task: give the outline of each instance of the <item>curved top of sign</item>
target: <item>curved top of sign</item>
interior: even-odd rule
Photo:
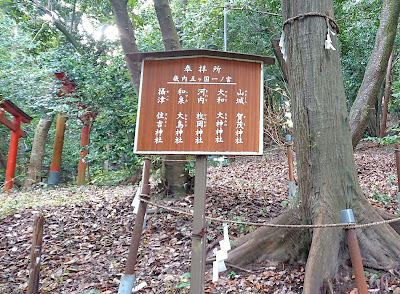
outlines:
[[[149,59],[177,58],[180,58],[194,56],[215,57],[242,60],[254,61],[263,62],[264,64],[275,65],[275,59],[270,57],[258,55],[245,54],[241,53],[229,52],[213,50],[197,49],[191,49],[189,50],[180,50],[168,51],[152,52],[148,52],[126,53],[127,57],[132,61],[137,62],[141,62],[142,60]]]

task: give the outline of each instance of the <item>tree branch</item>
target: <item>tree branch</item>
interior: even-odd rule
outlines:
[[[82,56],[84,53],[82,46],[76,39],[68,30],[64,24],[60,21],[54,18],[52,12],[34,0],[30,1],[40,10],[51,17],[52,21],[56,27],[66,38],[74,47]]]
[[[389,58],[392,52],[398,24],[400,12],[400,2],[397,0],[384,0],[381,13],[380,24],[376,36],[375,45],[366,69],[362,83],[355,100],[350,111],[349,120],[351,131],[353,148],[355,148],[358,143],[361,139],[367,127],[369,114],[374,106],[386,72]]]

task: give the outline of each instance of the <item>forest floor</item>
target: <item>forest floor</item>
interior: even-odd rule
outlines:
[[[131,186],[87,186],[83,188],[74,187],[15,192],[0,195],[0,293],[26,293],[33,220],[35,214],[42,212],[45,218],[40,280],[40,293],[116,293],[125,264],[130,240],[130,233],[135,218],[131,204],[137,187]],[[232,162],[222,166],[209,165],[207,176],[206,215],[231,220],[247,222],[267,222],[287,209],[288,194],[287,161],[284,150],[270,147],[262,157],[238,157]],[[136,285],[147,283],[138,293],[189,293],[187,274],[190,270],[191,232],[192,218],[174,213],[168,210],[149,207],[147,224],[142,237],[136,270]],[[218,282],[212,282],[212,264],[207,264],[205,283],[206,293],[301,293],[304,276],[304,264],[265,264],[259,263],[245,270],[229,267],[227,272],[221,273]],[[397,213],[397,181],[394,151],[389,148],[377,148],[373,143],[362,143],[355,152],[355,158],[363,191],[373,205],[392,213]],[[381,272],[368,270],[367,279],[371,293],[400,293],[400,275],[398,271]],[[343,264],[335,283],[335,293],[355,293],[355,282],[351,269]],[[193,211],[193,195],[179,199],[160,199],[156,197],[152,201],[187,211]],[[208,258],[213,258],[212,246],[222,239],[223,231],[221,223],[210,222],[207,235],[209,251]],[[257,228],[244,223],[229,226],[230,241]]]

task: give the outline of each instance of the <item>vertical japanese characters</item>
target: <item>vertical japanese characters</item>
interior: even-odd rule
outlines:
[[[143,81],[141,87],[138,130],[135,150],[148,150],[149,154],[153,149],[157,155],[164,151],[170,154],[178,153],[197,154],[204,152],[209,154],[238,152],[242,154],[259,154],[262,149],[262,92],[262,63],[218,58],[201,57],[175,59],[145,60],[143,70]],[[149,133],[153,134],[150,142]]]
[[[159,144],[164,142],[163,139],[162,134],[164,133],[164,129],[166,126],[168,113],[158,112],[156,116],[157,121],[156,121],[155,140],[154,139],[155,144]]]
[[[240,88],[236,91],[234,87],[228,88],[225,86],[236,86],[237,84],[230,75],[223,75],[223,68],[219,65],[215,65],[209,70],[207,65],[198,65],[196,74],[191,64],[187,64],[183,69],[181,75],[177,74],[173,74],[170,81],[158,88],[157,95],[157,104],[172,103],[177,103],[178,106],[190,103],[195,103],[203,105],[209,103],[220,105],[226,104],[230,98],[234,100],[236,104],[245,106],[247,103],[247,90]],[[191,118],[186,114],[179,112],[176,119],[175,139],[174,144],[184,144],[184,130],[188,125],[188,120],[192,119],[196,120],[195,136],[194,138],[195,144],[204,144],[203,138],[204,129],[207,125],[207,113],[197,112],[195,118]],[[228,125],[228,114],[224,112],[218,112],[216,117],[215,130],[215,143],[224,143],[224,130]],[[157,116],[155,144],[164,143],[162,135],[164,131],[163,128],[166,124],[166,119],[162,120],[169,114],[159,112]],[[243,133],[246,125],[242,120],[246,117],[241,113],[236,113],[237,118],[235,132],[235,144],[243,144]],[[188,87],[196,87],[197,96],[193,97],[189,96]],[[175,94],[172,90],[168,89],[168,85],[176,85],[180,86]],[[217,91],[210,91],[210,85],[218,85]]]

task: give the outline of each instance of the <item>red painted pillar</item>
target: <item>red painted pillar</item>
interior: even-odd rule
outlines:
[[[5,180],[4,191],[5,192],[11,189],[13,186],[15,174],[16,160],[17,160],[18,144],[20,135],[21,117],[19,116],[14,116],[13,119],[13,123],[16,129],[11,131],[11,135],[9,149],[6,174]]]
[[[90,121],[90,115],[86,116],[86,120],[84,122],[84,127],[81,132],[81,145],[80,145],[82,150],[80,153],[80,160],[78,166],[78,172],[77,185],[80,186],[85,184],[85,174],[87,163],[83,160],[84,158],[88,153],[87,145],[89,144]]]

